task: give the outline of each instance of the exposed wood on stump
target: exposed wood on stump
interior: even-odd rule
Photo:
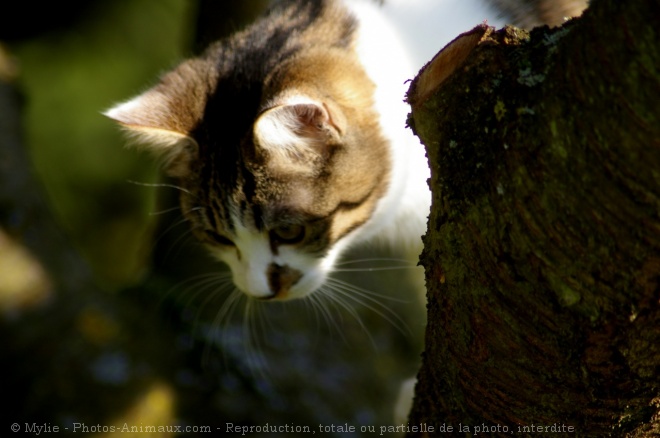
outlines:
[[[660,179],[660,61],[657,27],[660,11],[655,0],[627,2],[596,0],[582,18],[555,29],[541,28],[529,34],[510,27],[497,32],[482,26],[459,38],[431,62],[412,85],[409,97],[413,111],[409,122],[427,147],[432,173],[433,204],[422,262],[425,267],[429,301],[426,349],[409,424],[462,427],[488,427],[492,436],[532,430],[530,426],[572,427],[577,436],[657,436],[660,432]]]

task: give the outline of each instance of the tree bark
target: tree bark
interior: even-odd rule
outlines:
[[[496,32],[484,25],[456,39],[430,62],[412,84],[408,98],[413,110],[409,122],[426,146],[432,173],[433,205],[422,256],[428,291],[428,322],[423,366],[420,371],[409,425],[446,426],[462,436],[487,431],[496,436],[544,431],[572,431],[578,436],[658,436],[660,429],[660,126],[658,96],[660,81],[657,23],[660,11],[655,0],[624,1],[596,0],[581,18],[554,29],[540,28],[528,33],[510,27]],[[434,436],[418,430],[408,436]]]

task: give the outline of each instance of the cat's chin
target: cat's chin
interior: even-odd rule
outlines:
[[[260,240],[254,237],[251,245],[243,245],[242,257],[236,257],[237,251],[212,251],[215,256],[229,267],[232,273],[232,280],[237,289],[249,297],[262,301],[287,301],[309,297],[315,293],[323,293],[323,288],[334,269],[335,261],[346,247],[350,239],[339,242],[326,254],[321,258],[312,257],[293,248],[281,248],[276,259],[270,252],[267,241],[260,242],[261,246],[253,243]]]
[[[238,286],[238,289],[250,298],[257,299],[261,301],[288,301],[307,298],[316,292],[325,282],[327,275],[321,272],[309,272],[302,277],[300,281],[287,290],[281,290],[274,294],[269,291],[259,292]],[[237,285],[241,283],[240,281],[234,281]]]

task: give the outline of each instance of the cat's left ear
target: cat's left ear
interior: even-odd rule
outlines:
[[[267,110],[258,117],[254,126],[255,139],[258,146],[270,152],[275,156],[284,156],[288,158],[303,158],[312,155],[323,155],[329,147],[338,143],[346,128],[346,120],[340,109],[333,104],[304,98],[295,98]]]

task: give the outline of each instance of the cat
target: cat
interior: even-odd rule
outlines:
[[[196,237],[230,267],[236,287],[253,298],[282,300],[305,297],[323,285],[338,258],[351,245],[376,238],[397,242],[421,241],[431,197],[426,182],[429,173],[422,146],[404,129],[406,110],[403,104],[404,80],[413,77],[402,70],[398,77],[381,66],[364,66],[358,53],[374,50],[358,38],[358,21],[342,3],[333,1],[277,3],[264,18],[236,36],[211,46],[202,56],[184,62],[163,77],[160,83],[141,95],[106,112],[159,155],[167,174],[176,179],[183,190],[180,203]],[[399,43],[387,33],[379,43],[392,50],[389,70],[397,70]],[[397,86],[376,88],[374,76],[396,76]],[[384,26],[375,14],[367,26]]]
[[[408,109],[403,102],[407,80],[451,38],[488,18],[491,24],[503,24],[496,11],[480,0],[445,1],[439,15],[425,14],[430,2],[401,0],[385,2],[351,0],[277,1],[261,19],[236,35],[211,45],[201,56],[184,61],[144,93],[105,112],[161,159],[166,173],[182,187],[181,206],[195,236],[209,248],[211,253],[230,267],[235,286],[250,297],[262,300],[284,300],[307,297],[323,285],[343,253],[352,245],[370,241],[383,241],[419,252],[430,206],[429,172],[424,149],[405,125]],[[502,10],[511,11],[511,0],[493,0]]]

